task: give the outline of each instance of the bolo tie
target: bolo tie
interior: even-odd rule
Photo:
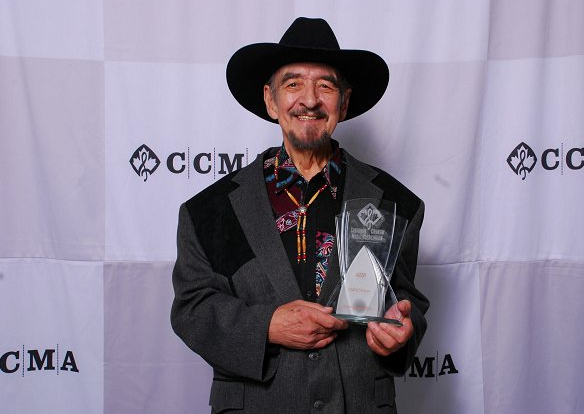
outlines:
[[[300,204],[293,194],[290,193],[287,188],[283,189],[292,202],[296,205],[298,214],[296,234],[297,236],[297,262],[306,262],[307,255],[306,248],[306,221],[308,209],[316,199],[328,185],[326,182],[310,199],[307,204]],[[274,165],[274,172],[275,182],[277,183],[278,179],[279,153],[277,153]]]

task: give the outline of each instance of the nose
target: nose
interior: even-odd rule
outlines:
[[[319,98],[316,87],[316,83],[309,82],[303,90],[300,103],[306,107],[310,109],[315,108],[319,105]]]

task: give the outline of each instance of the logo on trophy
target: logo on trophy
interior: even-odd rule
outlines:
[[[389,323],[401,325],[400,321],[383,317],[387,309],[398,301],[390,284],[391,279],[407,224],[407,220],[397,215],[395,203],[386,200],[372,199],[355,199],[344,202],[341,214],[336,217],[336,233],[341,279],[335,311],[335,316],[353,323],[365,324],[370,321]],[[332,300],[337,299],[334,294]]]

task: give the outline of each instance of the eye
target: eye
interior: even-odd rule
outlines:
[[[333,83],[325,81],[319,84],[319,88],[324,90],[328,90],[333,91],[337,90],[336,86]]]

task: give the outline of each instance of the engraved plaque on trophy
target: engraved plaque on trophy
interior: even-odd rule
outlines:
[[[372,199],[356,199],[345,201],[340,216],[336,217],[337,241],[341,278],[340,289],[335,309],[335,316],[350,322],[365,324],[370,321],[382,322],[401,325],[400,321],[383,317],[386,310],[398,301],[390,285],[391,278],[407,223],[405,219],[396,215],[396,204],[386,200]]]

